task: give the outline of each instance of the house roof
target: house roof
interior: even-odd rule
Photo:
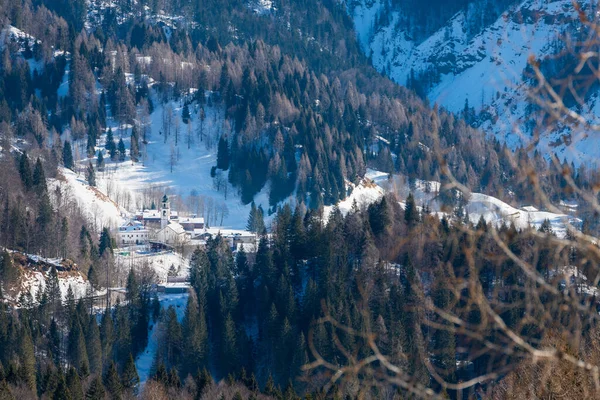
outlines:
[[[181,217],[183,218],[179,218],[179,223],[184,224],[182,223],[195,224],[204,224],[204,218],[200,217]]]
[[[170,229],[177,234],[185,234],[185,230],[181,224],[174,222],[170,222],[165,229]]]

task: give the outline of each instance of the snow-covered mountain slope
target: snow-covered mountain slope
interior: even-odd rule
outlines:
[[[484,27],[474,35],[471,28],[473,19],[467,8],[457,13],[442,27],[422,41],[416,42],[407,31],[403,10],[397,9],[386,16],[388,23],[375,29],[376,21],[380,20],[386,0],[357,0],[349,10],[354,20],[358,38],[365,53],[370,56],[375,67],[401,85],[418,86],[431,101],[453,112],[463,112],[466,103],[482,116],[478,124],[486,131],[494,134],[512,147],[529,144],[531,136],[525,125],[531,111],[527,106],[527,86],[524,82],[524,72],[530,56],[540,59],[556,54],[561,47],[563,37],[577,27],[578,16],[571,0],[525,0],[506,9],[496,21]],[[539,144],[544,152],[555,152],[562,158],[579,163],[592,162],[600,156],[599,146],[583,133],[554,130],[545,134]],[[584,114],[591,117],[597,114],[597,96],[591,96]],[[575,146],[568,146],[559,140],[566,133],[579,136]]]
[[[539,210],[531,206],[514,207],[494,197],[480,193],[471,193],[467,203],[464,208],[471,222],[476,224],[482,216],[490,225],[514,224],[517,229],[538,228],[548,219],[553,231],[559,237],[565,237],[569,225],[577,228],[581,224],[581,220],[570,214],[578,207],[576,205],[563,203],[565,212],[560,214]],[[364,181],[355,187],[352,195],[337,205],[344,216],[351,208],[355,199],[359,208],[364,208],[381,199],[384,193],[389,192],[395,193],[399,197],[401,206],[405,206],[404,200],[411,192],[419,209],[426,205],[441,218],[448,215],[448,210],[444,210],[437,196],[440,186],[440,182],[417,180],[412,188],[408,183],[408,179],[401,175],[394,175],[390,178],[389,174],[374,170],[368,170]],[[326,219],[332,207],[327,207],[324,214]]]

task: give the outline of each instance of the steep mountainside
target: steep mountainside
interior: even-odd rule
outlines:
[[[489,2],[477,0],[455,5],[456,13],[423,35],[415,34],[411,24],[414,6],[408,7],[409,2],[394,5],[386,0],[348,1],[348,9],[355,22],[357,34],[363,50],[377,69],[399,83],[412,88],[418,93],[452,112],[462,113],[471,123],[493,133],[511,147],[529,144],[535,122],[530,119],[532,108],[528,103],[527,60],[532,55],[540,60],[550,59],[564,49],[565,35],[582,30],[576,10],[570,0],[545,1],[541,0],[527,0],[520,2],[498,2],[492,7]],[[599,154],[590,137],[579,132],[572,132],[563,127],[551,129],[540,141],[540,150],[546,154],[552,152],[576,164],[592,162]],[[584,115],[593,116],[598,96],[592,95],[586,98],[586,106],[581,110]],[[437,15],[435,5],[421,5],[420,9],[430,8],[432,15]],[[581,4],[589,15],[592,11],[590,3]],[[571,143],[579,139],[575,145],[569,147],[564,143]]]

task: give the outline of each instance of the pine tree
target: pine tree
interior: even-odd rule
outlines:
[[[73,170],[74,166],[74,162],[72,150],[71,145],[69,141],[65,141],[64,143],[63,152],[63,164],[65,168]]]
[[[38,157],[35,165],[32,179],[32,183],[34,190],[35,188],[36,193],[41,194],[47,191],[46,179],[44,171],[43,166],[39,157]]]
[[[189,296],[182,326],[183,345],[184,363],[183,374],[184,376],[195,371],[204,364],[207,353],[207,345],[208,335],[203,307],[199,309],[193,296]]]
[[[413,227],[417,223],[419,219],[418,211],[416,205],[413,194],[410,192],[406,200],[405,211],[404,215],[405,221],[409,227]]]
[[[112,134],[112,129],[109,128],[106,138],[106,143],[105,147],[108,152],[109,152],[111,160],[115,160],[116,159],[117,151],[117,147],[114,141],[113,132]]]
[[[109,360],[112,360],[113,354],[114,335],[114,331],[113,320],[111,314],[111,309],[106,309],[102,316],[100,328],[100,335],[102,350],[103,362],[104,366],[108,364]]]
[[[130,140],[130,155],[131,159],[135,162],[139,161],[140,150],[139,149],[139,136],[138,131],[136,125],[134,125],[131,135]]]
[[[98,170],[102,170],[102,169],[104,166],[104,158],[103,153],[100,149],[99,151],[98,149],[96,166]]]
[[[221,373],[224,375],[235,370],[238,365],[238,344],[236,331],[234,322],[230,314],[228,314],[224,321],[223,334],[221,341],[221,358],[220,356]]]
[[[124,161],[126,156],[126,149],[123,141],[122,138],[121,138],[118,143],[118,149],[119,157],[119,161]]]
[[[96,186],[96,182],[95,171],[91,161],[90,161],[86,170],[86,178],[88,182],[89,186],[95,187]]]
[[[69,357],[68,357],[72,367],[76,368],[81,376],[85,376],[89,370],[89,364],[84,334],[82,330],[81,325],[78,318],[74,318],[74,320],[69,334],[68,353]]]
[[[222,135],[219,140],[218,144],[217,155],[217,168],[224,170],[228,170],[230,161],[229,160],[229,149],[227,137],[224,135]]]
[[[32,173],[28,157],[26,152],[23,152],[20,157],[19,162],[19,173],[23,184],[26,190],[31,190],[33,182]]]
[[[97,323],[95,318],[90,318],[89,324],[86,333],[86,350],[88,358],[89,366],[91,371],[100,371],[102,368],[102,345],[100,339],[100,331]]]
[[[21,379],[29,389],[36,391],[36,363],[34,349],[34,345],[29,327],[24,327],[20,333],[19,348],[19,361],[20,365],[19,374]]]
[[[104,227],[101,233],[100,239],[99,246],[98,248],[100,257],[102,257],[107,250],[110,254],[113,254],[112,243],[112,241],[108,227]]]
[[[188,124],[190,121],[190,113],[188,104],[186,103],[183,108],[182,111],[182,120],[184,124]]]
[[[252,201],[247,224],[246,226],[246,230],[250,232],[256,233],[257,231],[257,226],[256,222],[257,216],[257,211],[256,204]]]
[[[182,341],[181,326],[177,320],[177,316],[174,308],[171,305],[167,310],[165,317],[165,328],[166,332],[165,339],[165,343],[166,362],[171,366],[178,365],[180,359],[182,346]]]
[[[65,381],[64,377],[61,372],[58,379],[58,383],[52,397],[53,400],[72,400],[73,398],[69,389]]]
[[[62,296],[61,292],[58,277],[57,269],[53,266],[50,271],[46,280],[45,294],[49,308],[50,312],[55,313],[60,313],[62,310]]]
[[[14,264],[12,258],[10,254],[7,250],[4,250],[2,254],[2,262],[0,265],[0,276],[4,285],[8,285],[16,282],[19,277],[19,269]]]
[[[139,376],[135,364],[132,354],[130,354],[128,359],[125,365],[121,379],[122,381],[122,385],[125,390],[131,390],[135,388],[139,383]]]
[[[205,389],[209,387],[214,384],[212,376],[206,368],[205,366],[196,376],[197,394],[196,398],[200,398]]]
[[[109,394],[114,398],[120,398],[122,391],[122,386],[119,377],[116,365],[114,362],[111,362],[106,373],[104,380],[104,384]]]
[[[79,376],[74,368],[69,368],[66,378],[66,384],[69,391],[73,400],[84,400],[84,395],[83,388]]]
[[[97,375],[92,381],[87,391],[85,396],[86,400],[105,400],[105,389],[99,376]]]

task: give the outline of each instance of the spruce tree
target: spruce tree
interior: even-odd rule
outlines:
[[[89,319],[88,327],[86,333],[86,340],[85,340],[88,359],[90,371],[100,371],[102,368],[102,346],[100,338],[100,332],[98,324],[95,317]]]
[[[100,149],[97,154],[97,159],[96,166],[98,170],[101,170],[104,166],[104,158],[103,153]]]
[[[38,157],[35,165],[32,179],[32,183],[34,190],[35,188],[36,193],[40,194],[46,192],[47,190],[46,180],[44,171],[43,166],[39,157]]]
[[[406,200],[405,211],[404,216],[406,224],[410,227],[412,227],[418,222],[419,218],[418,212],[414,198],[413,194],[410,192]]]
[[[183,347],[184,361],[183,376],[196,371],[199,367],[203,366],[207,355],[207,347],[208,335],[203,308],[199,309],[193,296],[189,296],[185,313],[182,325]]]
[[[118,373],[116,365],[114,362],[111,362],[106,373],[104,380],[104,384],[108,392],[112,398],[120,398],[122,391],[122,387],[120,379]]]
[[[86,393],[85,398],[87,400],[104,400],[106,392],[99,375],[96,376],[92,381]]]
[[[53,266],[49,272],[46,281],[45,293],[50,312],[55,313],[60,313],[62,310],[62,296],[58,278],[58,274],[56,268]]]
[[[104,227],[101,233],[99,244],[98,248],[100,257],[101,257],[105,254],[104,253],[108,251],[111,255],[113,252],[112,245],[112,241],[108,227]]]
[[[12,258],[10,254],[7,250],[4,250],[2,254],[2,258],[0,266],[0,276],[4,285],[9,285],[15,283],[19,277],[20,273],[18,268],[14,264]]]
[[[170,305],[165,315],[165,328],[166,332],[165,337],[165,358],[169,366],[173,366],[178,365],[181,356],[182,344],[181,326],[177,320],[177,316],[174,307]]]
[[[19,375],[22,382],[30,389],[34,391],[36,390],[36,363],[33,340],[29,329],[26,325],[20,332],[19,348],[18,351],[20,368],[19,366]]]
[[[86,171],[86,178],[88,182],[88,185],[94,187],[96,186],[96,177],[94,168],[91,162],[91,160],[88,164]]]
[[[23,184],[26,190],[31,190],[33,183],[32,173],[28,157],[26,152],[23,152],[20,157],[19,162],[19,173]]]
[[[63,164],[65,168],[73,170],[74,166],[74,162],[72,150],[71,145],[69,141],[65,141],[64,143],[63,152]]]
[[[82,384],[80,378],[75,369],[71,367],[68,371],[66,377],[66,384],[69,391],[73,400],[84,400],[84,394]]]
[[[139,377],[132,354],[130,354],[128,359],[125,365],[121,379],[123,388],[126,390],[133,390],[139,383]]]
[[[122,138],[121,138],[118,143],[118,149],[119,157],[119,161],[124,161],[126,156],[126,149],[123,141]]]
[[[217,168],[224,170],[228,170],[230,161],[229,160],[229,150],[228,141],[226,135],[222,135],[219,140],[218,144],[217,155]]]

